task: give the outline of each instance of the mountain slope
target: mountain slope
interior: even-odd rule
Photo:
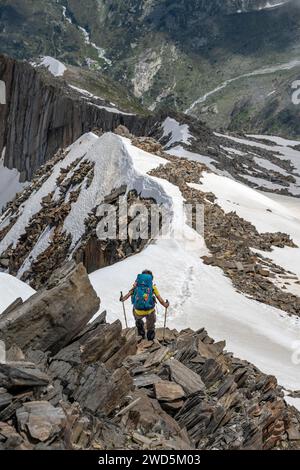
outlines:
[[[232,129],[252,129],[258,132],[276,132],[288,138],[288,123],[293,123],[293,136],[300,136],[297,124],[299,117],[298,107],[291,105],[291,82],[299,77],[299,65],[298,60],[300,41],[299,19],[300,7],[298,0],[292,0],[284,2],[259,0],[244,1],[236,0],[220,1],[178,0],[171,2],[165,0],[140,2],[136,0],[114,2],[87,0],[83,10],[79,0],[61,0],[54,2],[47,0],[38,3],[30,1],[2,0],[0,8],[0,30],[5,31],[5,37],[0,50],[16,57],[29,59],[47,55],[60,59],[64,62],[102,71],[132,90],[136,97],[152,110],[168,106],[179,111],[188,110],[203,119],[215,128],[228,127]],[[201,98],[231,80],[231,85],[226,87],[203,102]],[[41,14],[48,11],[45,25],[41,27]],[[292,70],[280,71],[284,64],[294,64]],[[275,90],[278,95],[269,95]]]
[[[208,324],[217,340],[226,337],[232,350],[243,358],[255,361],[264,371],[277,375],[281,384],[296,391],[299,387],[295,365],[290,359],[299,334],[299,317],[300,307],[296,281],[292,290],[288,276],[298,279],[297,273],[290,275],[278,264],[276,269],[283,276],[273,277],[273,264],[264,265],[264,261],[275,256],[278,263],[278,253],[284,253],[296,260],[300,250],[295,244],[300,222],[287,214],[286,208],[244,186],[245,200],[240,197],[240,184],[225,180],[224,188],[231,184],[231,204],[239,203],[240,216],[222,214],[221,207],[229,197],[221,192],[222,184],[213,187],[208,175],[213,175],[204,164],[169,156],[151,139],[126,138],[110,134],[99,136],[90,133],[84,136],[47,166],[49,173],[43,172],[21,196],[8,207],[1,220],[0,262],[9,260],[8,270],[36,286],[42,286],[49,278],[55,265],[62,264],[72,256],[85,262],[89,259],[78,255],[95,234],[94,227],[101,219],[96,219],[94,209],[106,201],[112,203],[121,194],[135,190],[137,199],[145,203],[148,199],[165,207],[171,222],[163,236],[147,239],[147,244],[135,243],[127,252],[128,241],[122,244],[90,244],[87,252],[95,259],[101,251],[115,254],[108,263],[99,258],[99,264],[91,267],[91,281],[102,299],[102,308],[106,308],[110,319],[123,319],[117,293],[130,287],[138,271],[150,267],[154,271],[162,293],[170,298],[169,325],[180,329]],[[186,220],[185,201],[189,197],[190,201],[204,204],[206,220],[204,233],[196,233]],[[262,253],[251,253],[253,271],[242,270],[233,266],[228,270],[224,259],[221,264],[221,256],[228,252],[221,235],[217,230],[218,225],[224,231],[232,250],[231,263],[241,253],[245,258],[238,262],[244,270],[250,247],[262,249]],[[265,225],[257,230],[245,222],[244,216],[255,225],[259,213],[252,210],[262,198],[265,205],[260,209]],[[240,278],[246,287],[257,283],[252,296],[236,283]],[[219,255],[218,264],[206,262],[208,257]],[[210,233],[211,222],[217,221],[216,229]],[[293,240],[283,233],[277,234],[278,229],[289,233]],[[268,291],[267,299],[259,293]],[[222,216],[228,225],[223,228]],[[199,185],[192,190],[193,182]],[[188,196],[186,188],[193,192]],[[160,312],[159,321],[164,317]],[[235,245],[240,251],[235,252]]]
[[[189,451],[196,450],[295,449],[299,448],[300,436],[299,429],[300,413],[287,403],[284,392],[275,377],[264,374],[257,367],[225,350],[225,341],[215,342],[204,329],[179,331],[167,329],[157,329],[158,342],[150,343],[137,337],[134,328],[123,330],[120,320],[108,324],[105,312],[85,327],[82,325],[90,320],[99,302],[82,265],[75,267],[70,263],[62,270],[57,270],[51,283],[23,304],[16,306],[0,318],[0,337],[9,347],[6,364],[0,364],[1,430],[0,450],[9,450],[65,450],[120,450],[180,450]],[[99,462],[106,460],[100,452]]]
[[[138,254],[122,262],[94,273],[90,277],[93,285],[98,293],[102,292],[102,307],[107,309],[111,319],[123,319],[116,292],[130,288],[131,283],[135,278],[136,273],[148,266],[152,268],[162,293],[169,296],[171,301],[168,322],[169,327],[184,329],[192,326],[197,328],[206,323],[217,339],[226,337],[231,349],[244,358],[254,361],[264,370],[270,373],[276,373],[280,382],[289,388],[299,388],[296,370],[296,366],[291,363],[290,358],[293,351],[293,346],[299,334],[299,323],[278,310],[258,303],[243,296],[235,291],[230,281],[224,277],[221,271],[204,264],[200,257],[208,253],[202,238],[189,233],[191,228],[184,224],[183,201],[181,193],[176,186],[160,179],[160,184],[173,199],[174,209],[175,239],[159,240]],[[150,155],[141,150],[130,148],[138,171],[149,171],[149,163]],[[163,325],[163,314],[160,310],[159,325]],[[153,159],[153,166],[157,166],[160,162]]]

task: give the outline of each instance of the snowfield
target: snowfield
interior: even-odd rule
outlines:
[[[138,273],[147,268],[153,270],[158,287],[164,297],[169,299],[171,306],[169,310],[168,327],[181,329],[189,327],[195,329],[205,327],[216,340],[226,339],[228,350],[232,351],[238,356],[252,362],[265,372],[276,375],[280,384],[289,389],[296,390],[300,388],[299,366],[293,363],[292,356],[300,336],[300,321],[275,308],[259,303],[236,292],[231,282],[220,269],[204,265],[200,257],[208,253],[203,239],[186,225],[183,214],[183,198],[178,188],[166,181],[158,178],[152,178],[171,199],[172,203],[174,233],[167,239],[156,240],[140,253],[114,265],[100,270],[90,275],[90,279],[101,300],[101,311],[107,310],[109,322],[119,319],[124,323],[122,306],[119,301],[120,291],[127,292],[131,287]],[[145,176],[148,171],[161,163],[161,159],[131,146],[129,142],[123,139],[137,172]],[[127,302],[126,307],[130,325],[134,326],[131,303]],[[158,307],[158,325],[163,326],[164,313],[162,308]],[[278,223],[274,214],[273,224]],[[182,233],[178,230],[181,225]],[[264,207],[263,200],[260,207]]]
[[[287,247],[283,248],[273,247],[272,252],[266,252],[255,250],[255,252],[273,260],[274,263],[279,265],[295,274],[300,278],[300,199],[266,193],[257,191],[231,179],[211,173],[206,172],[201,179],[201,184],[190,184],[190,186],[205,192],[213,192],[217,198],[216,202],[226,213],[235,212],[242,218],[252,223],[260,233],[267,232],[283,232],[289,234],[294,242],[299,248],[295,248]],[[295,284],[286,288],[294,294],[300,296],[300,286]]]
[[[22,191],[26,185],[26,183],[20,183],[20,173],[15,169],[9,169],[4,166],[4,155],[0,160],[0,213],[7,203],[13,200],[17,193]]]
[[[7,308],[18,298],[22,298],[23,302],[24,301],[31,297],[36,292],[31,287],[10,275],[4,273],[0,273],[0,314],[4,312],[6,308]]]
[[[234,157],[240,159],[243,170],[239,176],[247,182],[254,184],[257,189],[275,190],[282,191],[286,189],[292,196],[300,196],[300,152],[298,148],[300,142],[267,135],[250,135],[243,138],[233,136],[229,134],[222,134],[215,132],[216,136],[222,138],[227,145],[219,145],[229,163]],[[165,145],[166,152],[177,157],[182,157],[205,164],[211,170],[215,173],[232,178],[229,172],[223,169],[218,168],[220,162],[212,156],[208,156],[193,152],[188,149],[194,136],[192,135],[188,125],[181,125],[175,119],[167,118],[161,126],[163,133],[163,138],[169,137],[169,141]],[[294,181],[286,180],[284,185],[276,182],[276,173],[285,177],[293,176]],[[248,147],[243,151],[228,146],[228,140]],[[271,155],[265,158],[258,153],[258,149],[265,150],[273,154],[274,162],[270,161]],[[243,163],[243,156],[249,156],[257,167],[252,169],[250,165]],[[290,168],[286,169],[281,166],[281,160],[290,164]]]

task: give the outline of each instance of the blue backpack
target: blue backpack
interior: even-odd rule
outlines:
[[[136,286],[132,298],[132,303],[135,309],[138,310],[145,311],[153,309],[155,306],[155,301],[153,287],[153,279],[151,275],[147,274],[139,274],[136,281]]]

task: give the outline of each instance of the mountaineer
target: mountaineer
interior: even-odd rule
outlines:
[[[164,301],[159,292],[157,287],[153,282],[153,272],[146,270],[137,276],[137,278],[131,290],[125,296],[121,296],[119,301],[124,302],[131,297],[133,308],[133,312],[136,323],[136,326],[138,330],[138,334],[144,339],[146,335],[144,323],[144,319],[146,319],[147,337],[148,341],[153,341],[155,338],[155,329],[156,317],[155,310],[157,299],[166,309],[170,306],[168,300]]]

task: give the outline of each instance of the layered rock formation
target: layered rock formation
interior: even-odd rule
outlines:
[[[63,270],[53,274],[47,286],[16,309],[10,309],[1,315],[0,320],[1,339],[5,340],[6,347],[10,348],[15,342],[23,349],[33,348],[48,351],[57,351],[67,344],[73,336],[80,333],[90,319],[90,315],[98,311],[100,303],[87,277],[84,267],[80,264],[75,266],[71,263],[64,266]]]
[[[78,268],[65,280],[65,271],[58,273],[52,282],[57,283],[54,288],[40,292],[22,306],[13,308],[5,317],[10,326],[0,330],[8,345],[7,363],[0,365],[0,449],[232,449],[283,449],[300,448],[300,413],[285,403],[283,394],[274,377],[263,374],[254,366],[225,351],[225,342],[216,343],[204,329],[181,331],[159,330],[156,342],[140,341],[134,329],[123,330],[120,321],[108,325],[105,313],[87,327],[78,326],[93,316],[97,301],[82,268]],[[49,295],[58,299],[52,312],[53,320],[52,339],[49,343],[49,314],[39,326],[37,340],[23,340],[37,331],[36,324],[28,321],[28,310],[41,311],[49,300]],[[81,320],[65,307],[72,293],[77,296],[77,287],[85,294],[85,303],[76,307],[82,314]],[[61,317],[68,326],[68,336],[62,335],[56,323]]]

